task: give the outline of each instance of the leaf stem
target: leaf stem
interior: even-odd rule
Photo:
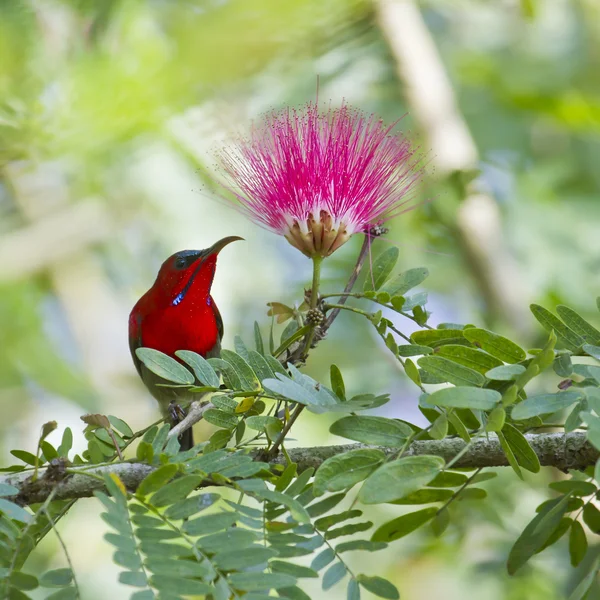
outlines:
[[[295,409],[290,418],[269,451],[269,456],[274,458],[277,454],[279,447],[282,443],[285,437],[297,419],[304,408],[304,405],[298,404]]]
[[[462,492],[473,480],[481,471],[484,467],[479,467],[472,476],[468,478],[462,486],[456,491],[454,493],[444,504],[444,505],[439,508],[436,514],[437,516],[450,505]]]

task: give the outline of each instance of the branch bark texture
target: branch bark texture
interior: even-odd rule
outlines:
[[[157,467],[141,463],[124,462],[94,467],[71,467],[69,471],[80,471],[73,474],[61,474],[59,468],[51,466],[40,470],[36,481],[31,481],[31,471],[0,476],[0,483],[9,484],[19,489],[19,496],[10,498],[22,505],[26,505],[43,502],[54,488],[56,500],[74,499],[92,496],[94,491],[104,489],[103,481],[97,478],[109,473],[117,474],[129,490],[134,491],[143,479]],[[586,435],[582,431],[567,434],[556,433],[527,434],[526,438],[537,455],[542,466],[551,466],[565,472],[570,469],[581,470],[594,465],[600,453],[586,441]],[[490,434],[488,438],[474,439],[469,448],[453,466],[459,468],[478,468],[507,466],[508,462],[495,435]],[[356,449],[373,447],[362,444],[348,444],[320,447],[295,448],[288,451],[291,460],[297,463],[299,472],[309,467],[318,468],[326,459]],[[438,455],[448,461],[464,449],[465,444],[460,438],[447,438],[440,441],[415,441],[406,452],[405,456]],[[380,448],[390,457],[398,453],[398,448]],[[281,454],[270,464],[286,464],[286,458]],[[254,455],[258,456],[259,452],[254,450]]]

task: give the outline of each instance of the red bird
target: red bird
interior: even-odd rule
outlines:
[[[229,243],[243,238],[231,236],[223,238],[206,250],[183,250],[172,255],[162,265],[154,284],[140,299],[131,311],[129,319],[129,343],[133,361],[142,380],[150,392],[159,401],[163,415],[172,415],[180,402],[186,402],[199,397],[184,389],[158,386],[157,383],[169,383],[150,371],[136,356],[135,350],[140,347],[153,348],[175,358],[176,350],[190,350],[206,358],[219,356],[223,331],[223,322],[218,309],[210,293],[216,267],[217,255]],[[192,429],[188,429],[180,438],[181,450],[193,447]]]

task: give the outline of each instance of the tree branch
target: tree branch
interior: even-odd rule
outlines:
[[[157,467],[141,463],[124,462],[94,467],[69,467],[70,474],[65,474],[62,465],[53,465],[40,470],[37,482],[31,481],[32,471],[0,475],[0,484],[9,484],[19,489],[19,495],[10,499],[22,505],[26,505],[43,502],[54,488],[56,500],[73,499],[92,496],[95,490],[104,490],[104,484],[101,478],[104,474],[113,473],[119,476],[129,490],[134,491],[142,480]],[[537,455],[542,466],[551,466],[565,472],[570,469],[582,470],[595,464],[600,454],[595,448],[588,443],[584,432],[574,432],[568,434],[554,433],[527,434],[526,438]],[[473,440],[469,448],[453,467],[459,468],[478,468],[507,466],[508,464],[497,437],[490,433],[489,439],[481,438]],[[317,469],[326,459],[356,449],[373,447],[362,444],[341,445],[290,449],[288,453],[292,461],[297,463],[299,472],[310,467]],[[437,455],[448,461],[464,449],[465,444],[460,438],[447,438],[440,441],[414,441],[404,456]],[[397,454],[398,448],[381,448],[389,457]],[[281,453],[271,464],[287,464]],[[252,454],[257,457],[261,451],[255,450]],[[204,485],[215,485],[208,480]]]

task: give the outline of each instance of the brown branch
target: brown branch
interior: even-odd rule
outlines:
[[[95,490],[104,490],[104,484],[101,478],[104,474],[111,473],[118,475],[129,490],[134,491],[142,480],[157,467],[141,463],[126,462],[100,466],[70,467],[70,474],[64,474],[59,468],[51,466],[40,470],[40,476],[36,482],[31,481],[31,472],[5,474],[0,477],[0,483],[12,485],[21,491],[13,500],[23,505],[43,502],[54,489],[55,499],[73,499],[92,496]],[[554,467],[565,472],[570,469],[581,470],[594,465],[600,454],[595,448],[588,443],[584,432],[574,432],[568,434],[554,433],[527,434],[526,438],[537,455],[542,466]],[[454,466],[458,468],[479,468],[508,466],[508,464],[497,437],[490,433],[489,439],[481,438],[473,440],[469,448]],[[362,444],[340,445],[290,449],[288,453],[292,461],[298,464],[298,472],[310,467],[317,469],[326,459],[352,450],[372,447]],[[404,456],[437,455],[448,461],[464,449],[465,444],[460,438],[447,438],[443,440],[414,441]],[[287,464],[283,455],[279,454],[270,464]],[[380,448],[389,456],[397,454],[399,448]],[[257,450],[252,454],[255,458],[260,456],[261,451]],[[204,485],[215,485],[208,480]]]

